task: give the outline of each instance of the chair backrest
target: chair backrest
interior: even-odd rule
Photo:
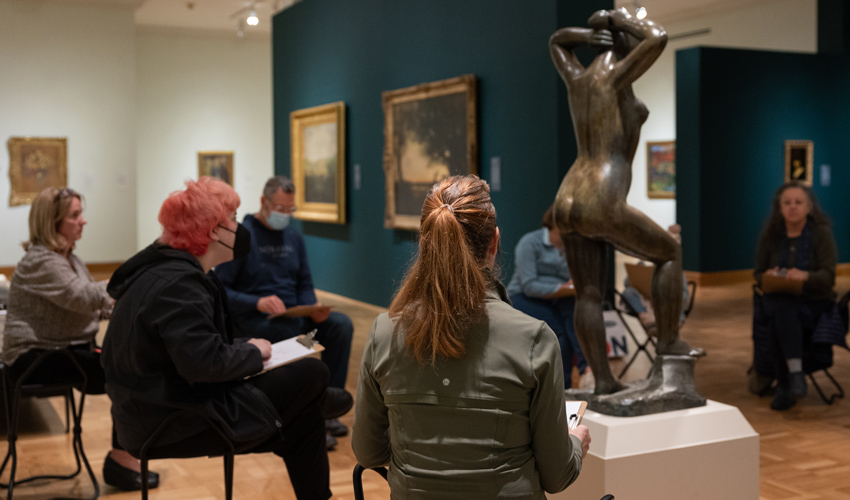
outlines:
[[[652,276],[654,272],[655,266],[651,264],[630,264],[626,263],[625,268],[630,285],[638,291],[644,298],[649,299],[651,298],[651,290]]]

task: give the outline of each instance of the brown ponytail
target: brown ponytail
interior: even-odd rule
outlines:
[[[465,332],[482,313],[488,284],[483,269],[490,241],[496,229],[496,212],[491,200],[487,183],[476,176],[453,176],[435,184],[429,192],[423,205],[420,223],[419,254],[409,270],[389,309],[389,316],[399,318],[399,325],[405,332],[405,344],[409,351],[420,364],[435,363],[438,357],[461,358],[466,354]]]

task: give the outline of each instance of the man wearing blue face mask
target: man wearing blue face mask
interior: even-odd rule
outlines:
[[[316,339],[326,348],[321,357],[330,370],[329,391],[344,391],[354,326],[347,316],[324,307],[305,317],[278,317],[294,306],[319,304],[315,295],[303,237],[289,225],[295,206],[294,184],[287,177],[275,176],[267,181],[261,197],[261,208],[258,213],[244,216],[243,225],[251,232],[251,251],[243,258],[234,260],[216,267],[216,274],[225,286],[235,326],[243,336],[267,339],[273,343],[317,329]],[[327,422],[329,449],[336,445],[335,437],[347,434],[347,428],[336,419]]]

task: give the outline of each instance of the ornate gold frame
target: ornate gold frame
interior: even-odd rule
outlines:
[[[655,191],[651,190],[651,170],[653,163],[652,146],[673,147],[674,161],[675,166],[675,141],[657,141],[655,142],[646,142],[647,160],[646,159],[647,182],[647,196],[651,199],[676,199],[676,192],[659,191]]]
[[[346,219],[345,177],[346,173],[345,164],[346,160],[345,149],[345,103],[341,101],[328,104],[294,111],[290,113],[291,159],[291,169],[292,179],[295,186],[295,201],[298,210],[292,215],[297,218],[302,220],[340,224],[344,224]],[[320,125],[327,123],[337,123],[337,148],[335,190],[335,203],[310,202],[306,200],[304,161],[304,129],[310,126]]]
[[[198,151],[197,155],[198,159],[198,177],[207,176],[212,176],[210,172],[205,168],[204,161],[207,157],[214,156],[227,156],[228,158],[226,168],[228,175],[227,183],[232,187],[234,186],[234,151]],[[212,177],[221,179],[217,175]]]
[[[814,161],[813,160],[813,141],[807,140],[785,140],[785,183],[794,180],[799,181],[808,186],[812,186],[813,182]],[[806,163],[805,168],[806,170],[804,178],[792,177],[792,151],[804,149],[805,153]]]
[[[385,118],[385,129],[384,168],[386,180],[386,202],[384,228],[389,228],[419,231],[420,216],[396,214],[396,192],[398,153],[393,146],[394,124],[393,105],[456,93],[466,93],[466,117],[467,139],[466,155],[467,163],[467,174],[477,174],[478,153],[477,142],[477,98],[476,77],[472,75],[464,75],[459,77],[433,82],[424,83],[414,86],[382,93],[382,101]]]
[[[30,204],[40,191],[50,186],[67,187],[67,138],[10,137],[7,143],[9,157],[10,197],[9,202],[10,206],[17,206]],[[60,181],[59,183],[47,183],[34,191],[27,191],[24,185],[25,172],[24,174],[25,162],[22,149],[26,146],[54,150],[47,156],[47,160],[55,160],[56,165],[47,165],[47,169],[56,169],[53,173],[57,175]]]

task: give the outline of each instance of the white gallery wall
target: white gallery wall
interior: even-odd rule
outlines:
[[[28,206],[9,207],[9,158],[6,142],[11,136],[67,137],[68,185],[85,195],[84,215],[88,221],[76,252],[85,260],[95,262],[121,261],[135,251],[136,229],[135,158],[136,154],[135,57],[135,30],[132,8],[57,4],[28,0],[0,0],[0,176],[0,266],[13,266],[23,256],[20,242],[28,239]]]
[[[650,111],[649,118],[642,128],[641,139],[633,164],[633,178],[628,202],[648,215],[661,226],[666,227],[676,222],[676,201],[669,199],[649,199],[647,195],[646,142],[675,140],[676,131],[675,100],[675,51],[696,46],[730,47],[793,52],[817,52],[817,0],[767,0],[760,3],[743,7],[738,10],[719,15],[707,16],[695,21],[669,23],[664,26],[669,36],[709,28],[711,33],[670,41],[657,62],[633,85],[636,96],[644,102]]]
[[[243,201],[237,216],[258,211],[262,187],[273,171],[271,45],[269,37],[237,39],[235,34],[221,35],[140,31],[136,39],[138,127],[137,155],[138,247],[145,247],[162,233],[157,218],[159,208],[169,193],[181,188],[187,179],[196,179],[198,174],[197,151],[234,151],[234,186]]]

